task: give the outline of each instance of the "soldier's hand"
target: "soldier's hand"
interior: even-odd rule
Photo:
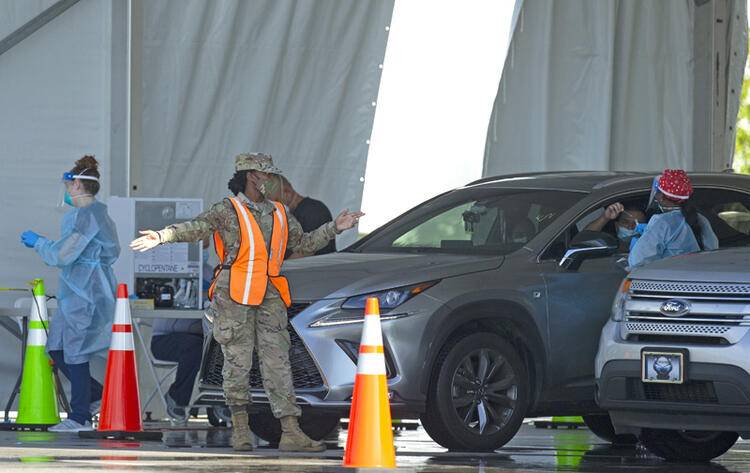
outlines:
[[[161,243],[161,239],[158,233],[151,230],[139,231],[142,236],[132,241],[129,246],[132,250],[137,251],[143,252],[151,249],[157,246]]]
[[[347,208],[336,217],[335,222],[337,231],[340,232],[353,228],[358,222],[361,217],[365,215],[364,213],[358,211],[356,212],[350,212]]]

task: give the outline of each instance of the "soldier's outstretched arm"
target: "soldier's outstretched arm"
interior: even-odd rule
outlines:
[[[215,204],[192,220],[168,226],[158,231],[149,230],[141,231],[142,236],[132,241],[130,244],[131,249],[138,251],[146,251],[162,243],[187,242],[210,239],[214,231],[223,228],[231,214],[229,214],[230,209],[223,201]]]
[[[291,213],[287,210],[289,229],[289,234],[287,246],[293,253],[312,254],[325,247],[331,239],[335,238],[336,235],[355,226],[359,219],[365,213],[359,212],[351,212],[347,209],[340,213],[334,221],[325,223],[315,230],[308,233],[304,233],[300,224]]]

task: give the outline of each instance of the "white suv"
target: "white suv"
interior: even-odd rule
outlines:
[[[707,461],[721,455],[734,445],[738,437],[750,438],[750,287],[750,249],[735,248],[662,260],[633,271],[623,283],[613,305],[611,319],[603,329],[595,365],[597,381],[597,402],[608,411],[617,434],[635,434],[652,453],[669,460]]]

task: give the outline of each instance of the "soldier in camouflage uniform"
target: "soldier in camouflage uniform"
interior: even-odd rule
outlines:
[[[255,346],[259,358],[263,384],[269,399],[274,416],[280,419],[282,426],[282,436],[278,449],[286,451],[323,451],[326,445],[308,438],[299,428],[298,421],[301,411],[296,403],[289,360],[290,338],[287,328],[287,315],[286,306],[275,286],[269,283],[262,303],[256,306],[242,305],[230,298],[229,271],[222,271],[217,277],[212,304],[215,315],[213,335],[222,348],[225,360],[223,368],[223,387],[228,405],[232,411],[233,431],[233,445],[236,450],[252,450],[248,422],[247,406],[250,402],[248,378],[252,363],[252,354]],[[226,258],[223,264],[231,265],[239,251],[239,224],[236,211],[228,200],[224,199],[190,221],[169,226],[157,232],[149,230],[142,231],[143,236],[133,241],[130,246],[135,250],[144,251],[164,243],[196,241],[210,239],[217,230],[224,244]],[[267,247],[269,249],[275,206],[263,196],[271,194],[269,174],[282,174],[274,165],[270,156],[262,154],[240,154],[235,159],[235,174],[228,186],[249,210],[260,228]],[[303,233],[302,228],[291,212],[287,211],[288,233],[287,248],[294,252],[311,254],[324,247],[339,233],[356,225],[362,213],[345,210],[336,219],[309,233]]]

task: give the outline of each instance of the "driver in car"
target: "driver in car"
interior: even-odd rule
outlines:
[[[622,203],[617,202],[607,206],[601,216],[586,226],[585,230],[602,232],[608,223],[614,221],[616,235],[620,243],[620,252],[625,253],[629,253],[633,239],[638,233],[638,225],[647,223],[646,214],[639,208],[632,206],[625,207]]]

